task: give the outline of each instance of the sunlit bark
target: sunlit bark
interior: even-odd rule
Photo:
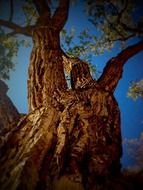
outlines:
[[[33,43],[34,41],[33,49],[31,55],[29,70],[28,92],[29,107],[29,111],[31,111],[40,106],[47,105],[51,102],[55,91],[58,90],[64,90],[68,87],[67,86],[64,74],[63,62],[62,57],[62,53],[60,49],[59,38],[59,33],[53,29],[45,26],[38,26],[33,32]]]
[[[1,153],[0,158],[0,190],[64,190],[96,190],[94,189],[106,190],[113,189],[113,181],[120,173],[120,160],[122,153],[122,144],[120,125],[120,112],[113,93],[122,74],[123,64],[132,56],[143,49],[142,43],[125,50],[116,57],[110,60],[104,70],[102,75],[98,81],[93,80],[90,74],[88,65],[79,59],[71,60],[71,89],[68,89],[64,73],[64,61],[63,56],[65,56],[60,47],[59,33],[66,21],[68,14],[68,8],[69,2],[61,0],[53,18],[49,17],[50,14],[44,6],[47,1],[38,1],[34,0],[39,16],[36,26],[32,29],[33,47],[31,55],[29,69],[28,92],[28,96],[29,114],[19,119],[18,123],[13,130],[6,134],[1,140],[0,149]],[[120,185],[121,190],[126,188]]]

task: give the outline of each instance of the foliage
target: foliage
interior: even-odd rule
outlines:
[[[85,3],[85,11],[88,17],[90,22],[94,25],[95,29],[94,33],[87,28],[82,31],[77,35],[75,28],[72,28],[68,31],[64,29],[61,34],[62,40],[62,46],[64,49],[70,56],[79,57],[83,60],[89,62],[87,63],[91,63],[95,55],[103,54],[106,50],[111,51],[115,47],[118,41],[119,48],[123,49],[126,48],[129,39],[136,38],[141,38],[143,35],[143,18],[142,13],[143,12],[139,11],[140,7],[139,2],[138,3],[134,0],[128,1],[124,0],[120,0],[116,1],[112,0],[107,1],[105,0],[98,1],[86,0]],[[97,72],[96,68],[94,68],[96,71]]]
[[[21,38],[10,29],[6,27],[0,26],[0,79],[4,79],[5,80],[9,79],[11,70],[14,70],[16,63],[16,59],[18,51],[20,46],[29,47],[30,43],[26,38]],[[37,15],[31,0],[24,0],[22,3],[22,7],[23,13],[25,16],[26,25],[30,25],[34,23],[37,17]],[[12,19],[14,15],[13,14],[11,19]]]
[[[129,88],[128,93],[128,97],[130,97],[134,99],[135,100],[140,97],[143,98],[143,80],[139,80],[141,81],[132,82]]]
[[[30,41],[26,40],[26,38],[23,38],[25,39],[15,36],[17,35],[13,36],[9,35],[9,33],[1,27],[0,28],[0,79],[4,79],[5,80],[9,79],[11,69],[12,70],[14,70],[16,63],[16,59],[18,51],[20,46],[27,47],[31,46],[30,45]]]
[[[127,40],[133,37],[143,37],[143,16],[140,14],[135,14],[139,11],[140,5],[134,0],[129,1],[123,0],[116,0],[118,1],[110,0],[109,1],[103,0],[99,1],[85,0],[84,3],[85,12],[88,17],[90,22],[95,26],[95,31],[90,31],[87,27],[78,33],[73,26],[70,30],[63,29],[61,33],[61,41],[62,47],[69,56],[74,57],[78,57],[83,60],[89,63],[91,67],[92,72],[97,73],[97,70],[95,66],[91,64],[93,59],[95,55],[103,54],[107,50],[112,50],[115,46],[116,42],[119,41],[121,45],[121,49],[126,47]],[[19,42],[17,38],[13,37],[9,39],[11,46],[7,47],[1,39],[2,50],[4,48],[9,48],[2,51],[9,52],[10,56],[1,59],[1,66],[0,71],[6,74],[1,74],[1,78],[9,78],[9,69],[14,68],[12,57],[16,56],[19,45],[27,43],[25,41]],[[25,22],[21,25],[27,26],[34,25],[38,17],[38,14],[32,0],[22,0],[19,6],[21,6],[24,17],[22,22]],[[53,9],[54,5],[57,5],[57,0],[48,1],[50,8]],[[77,1],[78,0],[74,0],[70,3],[76,5]],[[1,37],[0,38],[3,39],[4,31],[3,32],[0,32]],[[5,55],[5,53],[1,51],[1,55]],[[7,58],[7,63],[5,62]],[[7,70],[4,68],[8,68]]]
[[[138,1],[138,3],[134,0],[128,1],[124,0],[120,0],[116,1],[112,0],[107,1],[105,0],[97,1],[87,0],[86,3],[85,9],[90,18],[90,20],[96,28],[97,29],[102,32],[101,33],[100,38],[99,37],[98,41],[102,41],[102,44],[109,44],[113,45],[116,41],[120,41],[123,48],[125,47],[125,42],[130,38],[138,36],[138,37],[143,36],[143,18],[140,11],[139,10],[140,6]]]
[[[3,29],[1,27],[0,29],[0,79],[9,79],[9,74],[10,70],[14,68],[15,64],[14,63],[14,58],[17,54],[19,45],[18,46],[18,41],[13,37],[7,37],[5,34]]]
[[[38,17],[37,10],[36,12],[35,8],[32,3],[32,0],[25,0],[23,6],[22,5],[22,10],[24,14],[26,22],[26,25],[31,25],[35,23]]]
[[[92,61],[95,55],[101,54],[102,52],[101,48],[97,48],[97,46],[95,46],[97,38],[95,35],[91,35],[89,29],[85,29],[82,31],[77,35],[75,34],[77,33],[75,28],[73,26],[69,31],[65,29],[64,28],[61,32],[61,45],[64,50],[68,55],[70,57],[75,58],[79,58],[84,61],[88,63],[90,68],[91,74],[92,74],[94,78],[98,78],[98,75],[99,73],[95,65],[92,64]]]
[[[70,32],[65,29],[62,30],[61,35],[62,42],[62,46],[64,49],[70,56],[79,57],[84,60],[87,61],[91,62],[92,59],[94,55],[97,55],[103,53],[102,49],[103,49],[103,45],[101,49],[100,47],[99,49],[99,44],[97,44],[97,37],[94,35],[90,34],[90,30],[88,29],[89,28],[85,29],[78,34],[76,36],[76,32],[75,28],[71,28]]]
[[[91,33],[91,31],[87,28],[82,31],[75,37],[76,32],[74,27],[69,31],[63,30],[62,35],[64,43],[64,47],[68,53],[75,56],[79,56],[87,60],[92,59],[91,55],[97,55],[102,53],[106,50],[110,50],[115,47],[115,42],[120,41],[121,48],[126,48],[126,41],[131,38],[136,36],[141,37],[143,34],[143,30],[141,30],[143,25],[143,18],[140,14],[139,17],[135,19],[134,18],[138,10],[136,7],[136,2],[133,0],[129,2],[124,0],[120,0],[116,1],[112,0],[108,1],[104,0],[99,1],[85,0],[85,11],[88,17],[90,22],[95,26],[95,31]]]

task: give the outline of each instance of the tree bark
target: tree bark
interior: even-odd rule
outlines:
[[[60,44],[59,33],[67,18],[68,8],[69,1],[61,0],[58,8],[52,19],[49,12],[43,7],[47,1],[42,0],[40,5],[36,0],[34,2],[37,7],[39,18],[36,25],[33,30],[32,34],[33,40],[33,48],[30,60],[28,87],[28,96],[29,114],[19,119],[16,127],[12,130],[6,133],[0,142],[0,190],[64,190],[102,190],[119,189],[118,185],[113,186],[113,181],[120,173],[120,159],[122,152],[120,122],[120,113],[118,105],[114,97],[113,93],[120,78],[122,73],[122,68],[127,58],[123,62],[124,55],[129,55],[130,50],[135,48],[134,47],[120,54],[116,58],[109,61],[102,75],[98,81],[94,81],[90,74],[88,64],[80,60],[73,61],[71,65],[71,89],[68,89],[64,73],[64,61],[63,56],[65,56],[60,48]],[[122,185],[120,189],[126,189]],[[116,59],[120,57],[122,61]],[[57,21],[60,17],[60,22]]]
[[[64,90],[67,88],[67,84],[65,79],[64,72],[62,56],[62,53],[60,49],[59,38],[59,33],[53,29],[48,27],[40,26],[34,30],[33,35],[33,40],[34,44],[31,56],[29,70],[28,92],[29,107],[29,111],[33,111],[36,108],[40,106],[50,104],[48,103],[52,101],[52,97],[53,95],[55,90]]]
[[[0,185],[1,189],[22,189],[26,190],[37,189],[55,189],[53,190],[65,189],[69,190],[74,188],[77,189],[103,189],[107,186],[106,181],[107,177],[120,173],[121,142],[120,125],[120,115],[117,103],[113,96],[113,94],[101,88],[96,81],[94,81],[90,75],[88,65],[82,61],[74,65],[71,72],[73,81],[72,82],[74,90],[58,89],[55,86],[54,96],[48,98],[48,104],[42,105],[35,109],[31,113],[20,120],[16,128],[11,133],[6,136],[5,142],[2,142],[1,147],[2,154],[0,172],[2,175],[0,179],[1,184]],[[101,185],[101,179],[103,180],[103,184]]]

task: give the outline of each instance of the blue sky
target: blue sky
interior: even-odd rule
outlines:
[[[141,131],[143,131],[143,100],[139,99],[135,101],[127,97],[127,93],[129,86],[130,82],[134,80],[140,80],[143,76],[143,52],[141,52],[135,56],[128,61],[124,67],[123,77],[121,79],[115,92],[115,96],[119,104],[121,112],[121,124],[122,134],[123,138],[132,138],[139,137]],[[7,82],[9,87],[9,91],[8,93],[10,97],[18,109],[22,113],[27,113],[27,75],[30,53],[32,46],[28,48],[20,48],[18,53],[17,62],[16,68],[14,72],[11,72],[10,80]],[[86,17],[81,12],[82,8],[81,4],[77,6],[72,8],[71,8],[68,21],[65,28],[69,29],[71,26],[75,26],[77,33],[81,28],[90,27],[93,32],[96,31],[94,27],[89,24]],[[103,55],[97,56],[93,59],[93,63],[96,64],[101,72],[105,64],[111,57],[116,56],[120,51],[118,47],[112,52],[107,52]],[[123,166],[128,166],[131,162],[124,148],[125,153],[123,157]]]

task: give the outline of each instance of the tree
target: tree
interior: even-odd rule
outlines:
[[[9,20],[4,20],[0,19],[1,26],[12,29],[6,33],[7,37],[16,35],[20,33],[32,37],[33,41],[33,48],[31,54],[29,69],[28,90],[28,96],[29,114],[20,118],[15,127],[9,130],[6,135],[1,137],[1,142],[0,147],[1,155],[0,160],[1,164],[0,171],[0,188],[4,190],[9,189],[13,190],[18,189],[30,190],[39,189],[52,189],[56,190],[61,189],[105,189],[109,189],[113,188],[113,181],[120,173],[120,159],[122,152],[120,125],[120,112],[116,101],[113,94],[116,87],[122,75],[123,67],[127,60],[142,50],[143,50],[143,42],[142,40],[122,50],[117,56],[110,59],[107,64],[100,78],[96,81],[91,76],[88,64],[78,58],[71,57],[63,51],[60,45],[60,33],[64,26],[68,18],[69,4],[69,0],[59,0],[58,5],[54,13],[51,13],[50,1],[42,0],[25,1],[28,6],[25,13],[28,19],[27,25],[23,26],[16,24],[13,20],[13,1],[11,1],[10,12],[11,12]],[[68,88],[64,71],[64,65],[69,64],[71,76],[71,89]],[[36,22],[31,21],[28,10],[32,11]],[[128,6],[121,11],[121,16]],[[112,6],[117,4],[115,3],[111,1]],[[101,1],[103,6],[105,1]],[[124,29],[128,30],[127,25]],[[125,189],[122,184],[121,188]]]

